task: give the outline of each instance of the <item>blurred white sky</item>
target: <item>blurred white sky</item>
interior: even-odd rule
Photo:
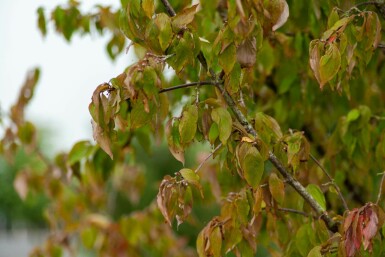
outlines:
[[[75,141],[86,139],[92,139],[92,132],[88,107],[93,90],[100,84],[108,81],[122,72],[124,68],[134,61],[134,56],[124,54],[113,63],[108,57],[105,49],[105,45],[110,36],[102,37],[97,35],[80,37],[76,35],[72,38],[71,43],[68,43],[49,26],[47,38],[43,38],[37,28],[37,18],[36,11],[39,6],[45,7],[48,12],[59,4],[65,4],[68,0],[0,0],[0,105],[2,112],[6,112],[15,100],[29,70],[36,66],[41,68],[41,77],[34,97],[27,109],[27,118],[39,126],[48,128],[54,132],[50,145],[54,147],[53,151],[69,150]],[[96,4],[119,6],[119,0],[82,0],[82,10],[89,11]]]

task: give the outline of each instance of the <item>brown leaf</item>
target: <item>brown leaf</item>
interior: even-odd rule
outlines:
[[[171,227],[171,222],[172,218],[171,215],[173,211],[170,207],[170,203],[174,189],[176,180],[167,174],[162,181],[157,195],[157,203],[158,207],[166,221]]]
[[[368,206],[368,208],[365,208],[364,213],[364,220],[363,224],[364,227],[362,232],[364,248],[365,250],[369,249],[370,253],[372,249],[372,243],[371,241],[373,237],[377,234],[378,228],[378,218],[377,213],[370,207],[372,206]]]
[[[275,31],[281,27],[285,24],[289,16],[289,7],[286,1],[284,0],[280,1],[280,2],[282,10],[281,13],[275,23],[272,28],[273,31]]]
[[[28,173],[27,175],[26,171],[22,171],[17,174],[13,184],[15,190],[18,194],[21,199],[24,200],[26,199],[28,192]]]
[[[241,67],[246,67],[246,68],[254,66],[254,65],[256,61],[256,52],[257,54],[256,47],[256,39],[255,37],[251,37],[246,39],[238,46],[236,54],[237,54],[237,60]]]
[[[198,5],[197,4],[187,8],[183,9],[182,11],[172,18],[172,26],[175,28],[182,29],[187,25],[191,23],[194,19],[194,18],[196,11]]]
[[[107,154],[113,159],[113,154],[111,148],[111,140],[108,134],[93,120],[91,122],[93,129],[93,137],[94,139]]]
[[[17,125],[23,124],[24,120],[24,109],[25,107],[33,97],[34,90],[39,78],[40,74],[40,70],[37,68],[28,73],[26,80],[20,91],[17,102],[11,108],[11,112],[10,117],[12,121],[13,122]]]
[[[181,144],[180,142],[179,127],[177,122],[176,120],[173,124],[173,119],[171,119],[167,122],[165,131],[169,148],[170,151],[173,156],[184,165],[185,160],[184,155],[184,149]]]
[[[319,73],[320,65],[320,60],[321,56],[320,45],[324,45],[318,40],[314,40],[310,42],[309,52],[310,62],[310,66],[312,70],[314,75],[319,83],[321,83],[320,72]]]
[[[289,16],[289,7],[286,1],[287,0],[269,0],[271,1],[267,1],[267,5],[265,7],[265,14],[266,18],[270,20],[270,26],[267,28],[271,28],[272,31],[275,31],[281,27],[285,24]]]

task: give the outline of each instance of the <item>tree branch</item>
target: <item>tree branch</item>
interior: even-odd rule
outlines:
[[[310,157],[317,165],[326,175],[337,192],[343,204],[345,210],[349,210],[347,203],[344,198],[341,192],[339,187],[338,186],[335,182],[334,180],[327,171],[315,157],[311,154],[310,153]]]
[[[169,15],[169,16],[173,17],[176,16],[176,13],[173,8],[168,1],[169,0],[161,0],[161,1],[166,9],[166,10]]]
[[[162,93],[170,91],[179,89],[184,88],[195,86],[199,86],[208,85],[215,85],[215,83],[211,81],[201,81],[199,82],[193,82],[180,85],[172,87],[166,88],[159,90],[159,93]]]
[[[338,224],[332,220],[328,214],[320,205],[294,177],[290,174],[279,160],[272,151],[269,151],[269,158],[270,162],[274,165],[284,178],[287,182],[290,185],[298,192],[313,209],[316,213],[326,224],[329,229],[334,232],[338,231]],[[236,105],[232,97],[227,92],[222,84],[218,82],[215,73],[211,69],[207,69],[208,65],[202,52],[200,52],[197,57],[200,62],[204,68],[210,72],[213,81],[215,81],[215,85],[222,94],[226,102],[235,115],[237,120],[243,125],[247,132],[256,137],[257,133],[240,110]],[[161,0],[165,6],[170,16],[175,16],[175,12],[167,0]]]

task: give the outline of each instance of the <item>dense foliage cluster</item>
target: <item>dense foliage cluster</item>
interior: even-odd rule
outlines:
[[[29,157],[16,175],[14,185],[21,199],[42,192],[50,199],[46,214],[52,233],[44,245],[35,249],[31,256],[60,256],[64,250],[74,255],[80,250],[99,256],[330,256],[383,256],[385,230],[382,194],[385,153],[385,60],[381,38],[385,15],[385,4],[375,2],[357,3],[347,0],[309,1],[279,0],[122,0],[118,11],[110,7],[97,6],[94,13],[80,13],[78,1],[69,1],[66,6],[58,6],[49,16],[57,31],[70,41],[73,34],[106,33],[112,36],[106,49],[112,59],[123,53],[127,42],[134,48],[138,61],[110,80],[96,87],[89,106],[96,145],[87,141],[76,142],[70,152],[57,155],[53,161],[46,159],[36,143],[36,130],[33,124],[24,119],[24,108],[32,96],[40,72],[31,72],[10,115],[11,123],[1,142],[1,153],[11,164],[20,153]],[[38,24],[43,36],[47,33],[47,12],[41,7],[38,11]],[[165,69],[172,70],[172,75],[165,75]],[[165,154],[163,143],[167,144],[168,150]],[[204,149],[212,150],[203,156]]]

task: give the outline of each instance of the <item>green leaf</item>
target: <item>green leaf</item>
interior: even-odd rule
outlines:
[[[46,19],[44,13],[44,9],[41,7],[40,6],[37,10],[38,16],[38,25],[39,29],[43,36],[46,36],[47,32],[46,25]]]
[[[228,46],[220,53],[219,58],[219,63],[223,69],[226,74],[229,74],[233,68],[236,61],[236,48],[234,44],[231,44]]]
[[[274,143],[278,141],[283,135],[281,131],[281,129],[277,121],[273,118],[261,112],[258,112],[255,116],[255,128],[258,133],[263,141],[267,144]]]
[[[204,236],[204,230],[202,230],[198,235],[196,243],[196,249],[199,257],[206,257],[205,251]]]
[[[194,58],[192,50],[193,46],[191,41],[188,41],[184,38],[179,38],[181,39],[175,38],[170,47],[169,52],[174,54],[173,56],[168,59],[167,59],[170,66],[174,68],[176,72],[176,73],[180,73],[187,64],[190,61]],[[187,32],[184,33],[187,34]]]
[[[173,33],[171,25],[171,20],[168,15],[164,13],[161,13],[156,15],[154,22],[158,28],[159,30],[159,35],[158,37],[159,43],[163,51],[164,51],[168,48],[172,41],[173,35]]]
[[[143,10],[147,17],[151,19],[154,13],[155,9],[154,0],[141,0]]]
[[[358,109],[354,109],[350,111],[349,112],[347,116],[347,120],[345,121],[349,122],[354,121],[358,119],[360,115],[360,113]]]
[[[209,140],[211,144],[214,144],[215,140],[217,139],[219,135],[219,131],[218,124],[216,123],[212,123],[212,124],[209,131]]]
[[[212,118],[217,125],[218,123],[219,138],[221,142],[225,145],[232,132],[232,119],[230,113],[225,108],[221,107],[214,109],[211,114]]]
[[[194,20],[195,12],[196,14],[196,9],[198,5],[197,4],[183,10],[175,16],[172,19],[172,25],[175,29],[177,33],[179,30],[184,28]]]
[[[182,114],[179,125],[179,131],[180,135],[181,143],[188,143],[194,139],[197,127],[198,115],[198,109],[196,105],[189,105],[187,106],[186,106]]]
[[[325,197],[323,193],[319,187],[318,185],[313,184],[309,184],[306,188],[307,192],[312,196],[323,209],[324,210],[326,210],[326,202]]]
[[[88,157],[94,150],[95,149],[93,145],[88,141],[79,141],[73,146],[68,155],[68,161],[69,165],[72,165],[77,162],[84,158]]]
[[[93,227],[87,227],[81,232],[80,236],[82,243],[87,249],[92,249],[97,238],[98,232],[97,234],[97,230]]]
[[[173,156],[184,165],[185,160],[184,155],[184,149],[181,144],[180,140],[179,127],[179,120],[175,120],[175,122],[174,123],[172,118],[167,122],[166,127],[166,131],[165,131],[167,138],[169,149]]]
[[[187,168],[184,168],[179,171],[183,178],[190,184],[195,186],[200,192],[203,198],[203,194],[202,187],[199,181],[200,179],[198,175],[192,170]]]
[[[264,172],[264,162],[263,158],[257,149],[248,143],[243,143],[240,148],[241,148],[239,152],[242,154],[244,153],[244,156],[239,156],[240,164],[241,168],[243,172],[243,175],[247,183],[254,188],[254,189],[258,187]]]
[[[27,144],[27,145],[35,143],[36,135],[36,129],[34,125],[30,122],[26,122],[18,127],[18,136],[20,140],[23,144]]]
[[[321,246],[317,246],[315,247],[311,250],[307,256],[308,257],[322,257],[323,255],[322,256],[321,251],[322,247]]]
[[[326,54],[321,57],[320,62],[319,68],[320,80],[320,84],[321,88],[337,74],[340,68],[341,64],[341,56],[339,50],[335,44],[329,44],[327,47]]]
[[[226,233],[224,239],[224,248],[225,252],[230,252],[238,243],[242,241],[242,234],[240,230],[240,228],[235,227],[231,227]]]
[[[222,239],[222,237],[221,232],[219,227],[215,227],[212,231],[209,236],[210,246],[212,254],[213,257],[221,257]]]
[[[333,8],[333,9],[331,13],[328,18],[328,28],[330,28],[339,20],[339,16],[337,8]]]
[[[269,178],[269,189],[271,193],[273,198],[280,204],[282,205],[284,201],[285,193],[285,189],[283,181],[280,179],[278,177],[275,173],[272,173]]]
[[[315,236],[315,234],[310,224],[303,224],[297,231],[296,235],[295,236],[295,243],[297,248],[299,252],[302,256],[306,256],[310,251],[312,247],[312,240],[314,240]]]
[[[232,70],[225,81],[225,86],[227,91],[232,95],[236,93],[240,90],[240,86],[241,80],[242,71],[241,67],[238,62],[236,62]]]
[[[144,103],[143,105],[142,101],[137,101],[134,105],[132,110],[131,111],[131,129],[137,129],[145,125],[149,122],[151,121],[151,117],[150,113],[146,112],[144,108]]]

